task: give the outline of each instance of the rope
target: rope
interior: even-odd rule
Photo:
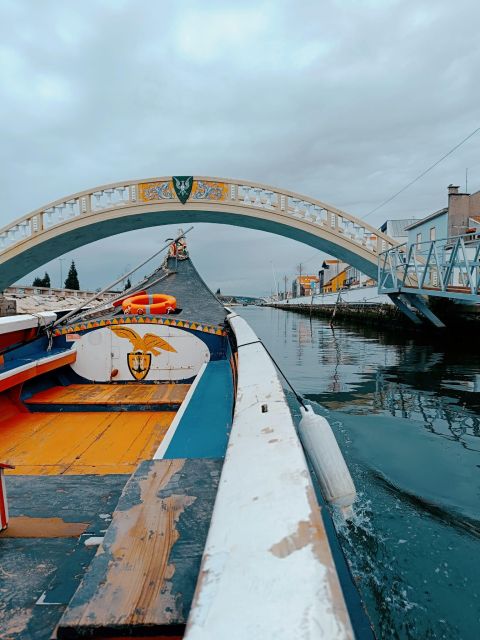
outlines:
[[[290,388],[295,396],[297,400],[302,406],[303,408],[308,409],[304,402],[303,398],[299,395],[282,370],[270,352],[265,345],[262,340],[258,339],[257,340],[247,343],[238,346],[238,348],[249,346],[255,344],[261,344],[279,372],[284,379],[287,384]]]

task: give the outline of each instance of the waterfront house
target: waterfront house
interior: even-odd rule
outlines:
[[[330,279],[325,282],[323,289],[323,293],[331,293],[343,289],[346,285],[347,271],[346,267],[339,272],[334,275]]]
[[[408,236],[407,241],[409,245],[452,237],[467,234],[469,230],[473,231],[480,227],[480,190],[472,194],[459,192],[459,186],[449,185],[448,190],[448,206],[410,224],[406,229]]]
[[[311,295],[316,292],[317,286],[319,282],[319,275],[314,275],[303,274],[297,277],[297,286],[299,286],[300,295]]]
[[[408,235],[406,240],[409,246],[413,244],[419,245],[423,242],[446,238],[448,234],[448,206],[429,215],[422,219],[418,220],[406,227],[406,230]]]

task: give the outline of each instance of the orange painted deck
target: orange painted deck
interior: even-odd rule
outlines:
[[[133,405],[180,404],[184,399],[190,386],[189,384],[143,384],[130,383],[126,384],[73,384],[65,387],[59,386],[37,393],[27,400],[25,404],[66,405]]]
[[[20,413],[0,423],[0,461],[16,465],[8,474],[35,475],[92,474],[131,474],[142,460],[152,458],[175,416],[175,412],[161,412],[131,411],[127,412],[84,412]]]

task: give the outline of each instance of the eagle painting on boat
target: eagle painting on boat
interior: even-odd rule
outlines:
[[[128,327],[112,326],[111,329],[119,338],[126,338],[131,342],[133,351],[127,354],[127,360],[129,369],[133,377],[137,380],[143,380],[149,372],[152,360],[152,356],[159,356],[162,350],[176,353],[176,349],[171,346],[168,342],[159,336],[152,333],[147,333],[142,337],[135,331]]]

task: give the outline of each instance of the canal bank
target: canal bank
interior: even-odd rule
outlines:
[[[453,334],[406,334],[401,331],[341,324],[332,330],[327,320],[314,316],[308,317],[271,308],[245,307],[239,309],[271,352],[295,388],[319,413],[328,417],[352,473],[359,495],[354,522],[347,527],[340,527],[344,548],[379,638],[407,640],[425,638],[476,640],[480,626],[480,430],[480,363],[476,349]]]
[[[388,295],[378,294],[376,287],[363,287],[332,293],[298,297],[271,303],[266,305],[280,310],[293,312],[298,314],[323,318],[333,322],[344,322],[354,325],[374,326],[387,329],[400,326],[404,332],[412,333],[437,331],[433,325],[423,320],[421,325],[416,325],[403,314],[393,303]],[[438,318],[442,320],[447,328],[456,328],[477,329],[480,325],[480,305],[467,305],[444,298],[429,297],[428,305]]]
[[[388,296],[378,294],[375,287],[363,287],[353,289],[343,290],[339,292],[298,297],[272,303],[268,305],[277,309],[294,312],[299,314],[324,318],[330,321],[346,321],[357,324],[388,327],[401,325],[405,323],[405,316],[397,309]]]

